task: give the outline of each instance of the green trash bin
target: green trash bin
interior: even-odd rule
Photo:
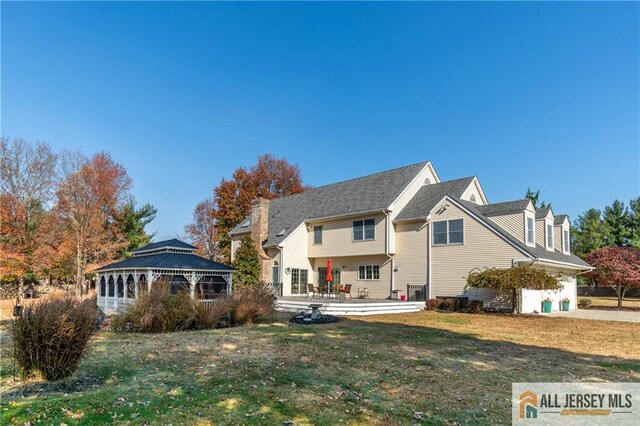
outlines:
[[[550,300],[544,300],[543,303],[543,307],[542,312],[545,313],[551,313],[552,307],[552,301]]]
[[[562,311],[568,311],[569,309],[570,304],[570,300],[568,299],[563,299],[562,302]]]

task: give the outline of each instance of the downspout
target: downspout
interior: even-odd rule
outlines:
[[[395,266],[394,257],[389,254],[390,227],[390,213],[389,209],[384,211],[385,217],[385,254],[390,261],[391,265],[391,271],[390,280],[391,294],[395,289],[395,278],[394,280],[395,270],[394,272]]]
[[[429,213],[426,219],[428,232],[427,233],[428,243],[427,241],[428,255],[428,270],[427,279],[428,291],[428,295],[427,299],[432,299],[432,243],[431,235],[432,229],[431,214]]]

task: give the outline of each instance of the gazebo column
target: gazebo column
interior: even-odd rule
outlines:
[[[138,299],[139,295],[139,275],[140,275],[138,271],[134,271],[133,275],[134,279],[134,296],[136,300]]]
[[[148,287],[147,291],[150,292],[151,290],[152,283],[153,279],[153,272],[150,268],[147,272],[147,287]]]
[[[196,275],[195,271],[191,271],[191,274],[189,282],[190,282],[190,294],[193,299],[195,299],[196,294]]]
[[[231,296],[232,294],[232,274],[228,272],[227,279],[228,284],[227,288],[227,292],[228,296]]]

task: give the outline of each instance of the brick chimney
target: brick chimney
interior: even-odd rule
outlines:
[[[252,202],[251,207],[251,238],[255,247],[259,253],[261,272],[261,280],[267,282],[271,282],[271,260],[264,250],[263,245],[268,237],[269,211],[269,199],[259,198]]]

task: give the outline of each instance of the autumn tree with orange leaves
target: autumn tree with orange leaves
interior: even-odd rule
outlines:
[[[193,231],[200,228],[215,229],[212,234],[218,251],[218,255],[226,262],[230,262],[230,238],[228,233],[249,214],[252,201],[260,197],[271,199],[286,196],[303,192],[306,188],[302,182],[301,171],[298,165],[291,164],[285,158],[280,159],[270,154],[264,154],[258,158],[257,164],[249,168],[240,167],[235,170],[230,179],[223,179],[214,190],[214,197],[207,207],[213,213],[207,216],[199,216],[198,208],[205,209],[199,203],[194,214],[195,223],[187,226],[185,230],[197,247],[202,234]],[[198,222],[199,217],[207,221],[206,226]]]
[[[57,195],[57,202],[52,211],[54,228],[61,230],[60,238],[55,238],[53,248],[60,257],[66,257],[72,260],[77,293],[81,294],[86,293],[85,274],[112,259],[127,246],[128,242],[117,219],[119,213],[126,203],[131,180],[123,166],[115,162],[109,154],[102,152],[95,155],[78,170],[61,183]]]
[[[38,246],[37,233],[45,218],[47,204],[51,202],[54,192],[56,176],[56,156],[48,145],[42,142],[29,143],[23,139],[15,139],[11,141],[3,137],[0,142],[0,280],[17,280],[21,291],[25,278],[33,279],[37,263],[36,251]]]

